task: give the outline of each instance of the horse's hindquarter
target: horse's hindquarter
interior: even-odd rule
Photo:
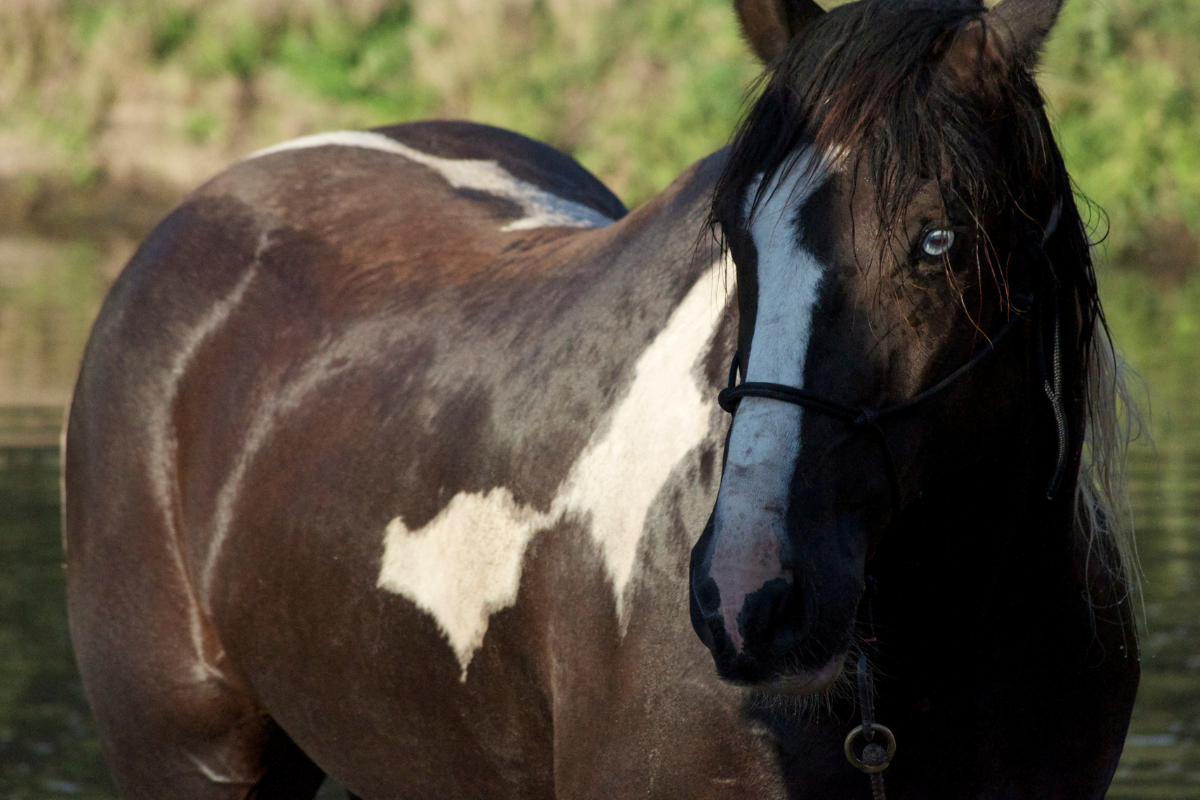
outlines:
[[[227,654],[221,661],[312,758],[366,796],[627,796],[656,788],[663,795],[766,790],[766,746],[742,728],[737,693],[716,684],[707,654],[691,632],[686,613],[687,554],[707,515],[719,475],[720,418],[711,397],[732,339],[729,318],[711,351],[728,288],[705,261],[691,257],[697,228],[678,219],[699,209],[714,177],[709,163],[650,207],[606,229],[577,231],[528,223],[545,208],[473,177],[364,147],[309,147],[248,161],[200,190],[168,225],[180,229],[144,295],[205,312],[163,322],[176,336],[171,410],[182,534],[190,583]],[[203,232],[220,229],[238,234],[205,242]]]

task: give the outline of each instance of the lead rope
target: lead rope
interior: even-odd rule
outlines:
[[[1057,443],[1055,467],[1046,490],[1047,500],[1053,500],[1059,490],[1065,469],[1067,452],[1069,448],[1069,434],[1062,399],[1062,379],[1060,315],[1057,281],[1044,248],[1056,229],[1061,218],[1062,204],[1061,198],[1054,205],[1040,239],[1035,236],[1031,244],[1031,255],[1034,262],[1045,267],[1051,286],[1050,296],[1053,345],[1051,374],[1047,374],[1045,359],[1044,324],[1041,319],[1037,319],[1037,363],[1041,376],[1045,394],[1050,404],[1056,427]]]
[[[1044,391],[1051,405],[1056,426],[1058,447],[1055,468],[1046,492],[1047,499],[1053,500],[1061,483],[1064,470],[1068,445],[1068,431],[1062,403],[1062,373],[1059,317],[1056,292],[1054,296],[1052,374],[1047,377],[1044,362],[1039,362],[1042,368]]]
[[[866,653],[862,652],[859,656],[857,667],[857,680],[862,723],[855,731],[863,731],[863,738],[866,743],[860,759],[852,759],[851,763],[868,774],[874,800],[886,800],[882,771],[890,761],[890,755],[885,747],[874,741],[877,726],[874,720],[873,698],[871,692],[869,670]],[[879,767],[881,771],[869,771],[863,767]]]
[[[869,576],[866,597],[867,622],[871,637],[863,641],[864,647],[860,652],[857,663],[856,676],[862,723],[849,733],[844,742],[844,752],[851,765],[869,776],[873,800],[886,800],[882,773],[890,764],[896,750],[896,740],[889,728],[875,723],[872,684],[866,646],[876,642],[872,606],[871,602],[875,587],[874,576]],[[860,735],[864,742],[861,755],[855,754],[855,741]],[[886,745],[874,740],[878,734]]]

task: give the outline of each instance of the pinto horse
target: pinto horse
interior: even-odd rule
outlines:
[[[1119,387],[1081,220],[1031,72],[1061,1],[865,0],[825,13],[809,0],[737,0],[743,32],[767,67],[759,95],[729,147],[698,163],[634,213],[570,158],[510,132],[440,121],[309,137],[258,153],[199,188],[145,240],[109,294],[88,345],[65,435],[65,535],[71,630],[80,669],[117,785],[125,798],[311,798],[327,773],[364,798],[982,798],[1103,797],[1122,749],[1139,674],[1129,587],[1135,583],[1117,505],[1121,453],[1113,401]],[[866,739],[891,733],[893,753],[867,754]]]

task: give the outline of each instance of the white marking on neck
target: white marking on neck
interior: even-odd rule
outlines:
[[[734,281],[728,278],[729,262],[724,263],[725,270],[708,269],[673,312],[667,324],[639,358],[630,390],[617,407],[606,430],[597,432],[572,469],[555,502],[563,512],[590,518],[591,533],[602,549],[609,574],[613,580],[618,618],[623,634],[629,621],[625,590],[635,571],[638,546],[648,511],[676,464],[707,437],[714,402],[707,390],[702,392],[696,376],[697,361],[707,352]]]
[[[697,364],[710,345],[733,282],[715,269],[706,271],[672,313],[665,327],[638,360],[632,385],[606,424],[598,428],[562,483],[547,514],[517,504],[507,488],[456,495],[434,519],[418,531],[410,531],[399,516],[387,525],[378,587],[407,597],[435,618],[457,656],[464,681],[473,655],[483,642],[491,614],[513,605],[517,598],[526,546],[536,533],[567,517],[586,523],[601,552],[612,584],[621,633],[626,631],[631,612],[626,595],[637,572],[638,547],[651,505],[678,462],[703,442],[708,433],[713,404],[696,377]]]
[[[765,398],[743,397],[733,421],[725,469],[715,509],[715,526],[710,574],[720,589],[722,614],[735,648],[742,649],[737,619],[746,596],[781,574],[780,557],[787,546],[785,522],[789,488],[800,448],[802,407]],[[824,268],[810,251],[799,247],[796,210],[829,177],[830,158],[813,165],[813,150],[805,149],[775,176],[749,226],[757,253],[758,302],[752,342],[744,377],[748,381],[777,383],[802,389],[804,370],[817,294]],[[745,202],[747,214],[762,177],[749,188]]]
[[[517,203],[523,209],[524,217],[501,228],[504,232],[528,230],[545,227],[603,227],[614,221],[592,208],[558,196],[515,177],[493,160],[449,159],[426,154],[379,133],[351,131],[338,131],[303,137],[260,150],[250,155],[251,159],[286,151],[329,146],[355,147],[380,151],[399,155],[436,171],[454,188],[480,191]]]

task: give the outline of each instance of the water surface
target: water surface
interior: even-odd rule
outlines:
[[[0,429],[21,419],[26,431],[7,437],[15,446],[0,446],[0,800],[64,797],[115,799],[73,663],[66,623],[60,532],[57,448],[53,445],[58,409],[0,413]],[[1153,378],[1156,450],[1136,446],[1131,453],[1132,492],[1143,569],[1147,630],[1142,639],[1142,681],[1124,756],[1109,798],[1200,798],[1200,550],[1200,402],[1191,363],[1144,357]],[[339,788],[327,783],[321,798],[343,797]]]

